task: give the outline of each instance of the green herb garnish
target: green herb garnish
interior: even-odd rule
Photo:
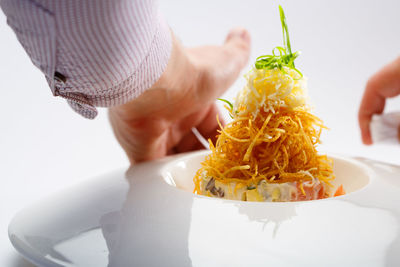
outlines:
[[[229,101],[225,99],[219,98],[217,99],[221,101],[222,101],[229,105],[230,109],[233,110],[233,104]]]
[[[224,102],[229,105],[230,109],[230,113],[229,114],[232,119],[233,117],[233,104],[229,101],[225,99],[220,98],[216,99],[219,100],[223,102]]]
[[[287,67],[292,69],[299,73],[301,77],[303,77],[302,73],[296,68],[294,62],[296,58],[300,55],[300,52],[296,52],[292,53],[289,35],[288,28],[286,21],[285,15],[282,7],[279,5],[280,16],[281,24],[282,24],[283,40],[284,47],[279,46],[275,47],[272,51],[272,55],[264,55],[260,56],[256,59],[255,66],[258,69],[273,69],[277,68],[284,71],[283,67]]]

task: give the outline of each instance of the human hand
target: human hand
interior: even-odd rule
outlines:
[[[131,163],[156,159],[167,155],[199,149],[203,147],[191,131],[194,126],[206,139],[210,138],[215,142],[218,126],[216,119],[218,110],[215,104],[215,99],[222,94],[233,83],[248,60],[250,48],[250,35],[245,29],[234,29],[228,35],[223,46],[207,46],[192,48],[184,48],[173,36],[173,46],[169,62],[164,72],[158,81],[149,89],[135,99],[123,105],[110,108],[109,113],[110,121],[117,139],[127,154]]]
[[[385,106],[386,98],[394,97],[400,94],[400,57],[394,61],[383,67],[383,68],[370,78],[366,86],[359,110],[358,116],[362,139],[363,143],[367,145],[373,144],[370,131],[370,125],[371,119],[374,114],[381,114],[383,111]]]

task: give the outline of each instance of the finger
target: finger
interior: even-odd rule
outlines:
[[[379,85],[375,84],[368,83],[365,90],[364,96],[363,96],[358,115],[359,119],[359,124],[361,132],[362,142],[367,145],[372,144],[372,140],[370,130],[370,125],[371,119],[374,114],[379,114],[383,112],[385,104],[385,99],[379,92]]]
[[[250,35],[248,31],[242,28],[236,28],[231,30],[227,36],[223,48],[223,52],[219,54],[218,65],[218,69],[216,72],[216,77],[220,83],[215,87],[224,91],[236,80],[242,69],[248,61],[250,53],[251,40]]]
[[[360,105],[358,117],[359,117],[359,124],[363,143],[368,145],[373,143],[370,132],[370,123],[371,119],[374,114],[380,114],[383,112],[385,105],[385,99],[396,96],[400,94],[400,57],[383,68],[371,78],[368,82]]]
[[[220,127],[217,121],[217,116],[221,124],[221,126],[225,126],[225,122],[216,104],[213,104],[210,109],[210,110],[207,115],[204,119],[197,127],[198,130],[206,140],[211,139],[214,145],[215,144],[217,139],[217,135],[219,135],[218,129],[220,131]]]
[[[195,126],[199,132],[206,140],[211,139],[214,144],[216,140],[216,135],[218,134],[217,130],[219,128],[216,117],[218,113],[221,123],[223,123],[217,107],[214,103],[208,109],[207,113],[204,114],[199,122]],[[175,150],[180,153],[185,152],[202,149],[205,147],[202,144],[193,133],[190,129],[186,129],[186,134],[181,138],[180,143],[176,145]]]
[[[241,70],[248,60],[250,51],[250,35],[246,30],[237,28],[231,31],[227,36],[224,45],[220,46],[207,46],[192,48],[188,49],[188,56],[199,71],[200,85],[203,90],[195,93],[197,99],[202,99],[206,102],[214,101],[218,96],[222,95],[237,78]]]
[[[205,106],[199,111],[191,114],[185,117],[177,124],[173,128],[171,132],[172,136],[174,151],[178,153],[186,152],[198,149],[201,149],[200,144],[201,144],[194,134],[191,129],[201,123],[209,112],[210,107]]]
[[[233,54],[231,60],[235,61],[234,64],[237,64],[239,69],[243,68],[247,62],[249,58],[251,42],[251,38],[249,33],[246,29],[242,28],[233,28],[228,34],[225,41],[224,45],[229,52]]]

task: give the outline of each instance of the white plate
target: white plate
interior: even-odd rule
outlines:
[[[20,212],[11,222],[9,228],[10,239],[17,250],[29,260],[41,266],[308,266],[400,266],[400,168],[370,160],[334,157],[334,169],[338,183],[343,183],[349,193],[340,197],[313,201],[282,203],[262,203],[225,200],[193,195],[190,191],[193,187],[192,178],[207,152],[203,151],[137,165],[127,171],[117,171],[65,191]]]

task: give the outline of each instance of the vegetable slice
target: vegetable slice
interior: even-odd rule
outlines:
[[[335,193],[334,192],[334,197],[340,196],[345,194],[345,190],[343,189],[343,185],[340,185],[337,189]]]

